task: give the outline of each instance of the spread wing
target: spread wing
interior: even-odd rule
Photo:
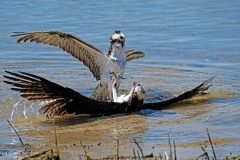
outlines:
[[[166,100],[164,101],[153,103],[147,103],[143,104],[142,109],[167,109],[168,107],[168,105],[181,101],[182,101],[197,95],[209,89],[212,85],[210,84],[215,77],[216,75],[208,79],[201,84],[195,88],[180,95]]]
[[[98,101],[87,97],[69,88],[62,86],[50,81],[36,75],[23,72],[16,73],[4,71],[10,75],[3,75],[8,80],[4,82],[13,86],[12,90],[19,92],[22,97],[30,101],[45,102],[47,103],[41,107],[40,112],[44,113],[48,117],[50,118],[54,116],[60,116],[66,114],[103,114],[124,113],[128,105],[127,103],[119,103]]]
[[[4,75],[4,77],[9,80],[4,82],[13,86],[12,90],[19,92],[21,97],[28,99],[29,101],[46,102],[46,104],[39,110],[48,116],[46,117],[52,117],[56,115],[60,116],[66,114],[114,114],[128,112],[132,112],[128,108],[135,107],[140,103],[120,103],[99,101],[89,98],[69,88],[61,86],[55,83],[38,76],[31,74],[23,72],[16,73],[4,71],[10,75]],[[146,103],[136,108],[139,110],[144,109],[167,109],[169,105],[192,97],[206,90],[211,86],[209,84],[215,76],[205,81],[200,85],[195,88],[180,95],[164,101],[153,103]]]
[[[130,61],[134,59],[140,58],[145,56],[145,55],[142,51],[134,50],[127,50],[126,52],[125,50],[125,55],[127,59],[127,61]]]
[[[100,77],[103,65],[106,64],[106,60],[107,60],[104,53],[99,50],[99,49],[92,45],[73,35],[67,33],[55,31],[41,31],[37,32],[14,32],[14,35],[10,36],[13,37],[20,36],[20,37],[17,42],[19,43],[22,41],[26,42],[27,41],[39,43],[47,44],[58,47],[69,53],[74,57],[78,59],[83,62],[83,64],[87,66],[93,74],[96,79],[100,81]]]

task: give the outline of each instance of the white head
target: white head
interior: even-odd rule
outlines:
[[[115,48],[120,50],[123,49],[123,48],[125,44],[125,37],[123,33],[121,31],[117,30],[110,36],[110,45]]]
[[[131,92],[136,94],[138,96],[138,100],[144,100],[144,99],[146,96],[146,90],[145,89],[141,84],[134,82],[133,84],[133,88]]]
[[[143,101],[146,96],[146,92],[145,88],[141,85],[135,82],[133,83],[133,87],[129,94],[127,96],[123,95],[122,95],[119,97],[118,98],[117,91],[117,83],[120,79],[124,79],[123,77],[123,73],[121,73],[115,74],[114,72],[110,72],[109,70],[109,72],[111,75],[110,79],[113,80],[112,87],[114,102],[128,102],[129,100],[129,98],[131,98],[131,102],[133,97],[137,98],[138,102],[143,102]]]

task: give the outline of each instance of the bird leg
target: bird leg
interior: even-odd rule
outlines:
[[[118,102],[118,95],[117,90],[119,86],[118,83],[119,83],[123,73],[114,74],[116,73],[114,72],[110,72],[109,70],[110,75],[111,73],[110,80],[113,80],[109,82],[112,84],[109,84],[109,97],[112,96],[111,99],[112,97],[114,102]]]

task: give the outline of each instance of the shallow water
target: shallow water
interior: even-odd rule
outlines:
[[[120,139],[120,154],[127,155],[132,155],[132,147],[137,148],[132,139],[137,139],[146,154],[153,152],[156,156],[161,150],[168,151],[168,133],[177,145],[177,154],[180,159],[190,159],[195,158],[202,154],[200,147],[208,139],[206,129],[208,128],[211,136],[215,142],[215,152],[222,158],[230,152],[237,154],[239,146],[239,126],[240,61],[240,1],[207,1],[195,2],[187,0],[179,1],[153,1],[148,3],[139,1],[115,1],[107,2],[85,1],[27,1],[3,1],[0,6],[0,74],[4,75],[4,70],[30,72],[41,76],[65,86],[72,88],[86,95],[90,95],[97,84],[87,67],[67,53],[55,47],[32,43],[17,43],[15,38],[10,38],[11,32],[20,31],[56,30],[71,33],[94,45],[106,53],[109,46],[109,37],[113,31],[119,29],[126,35],[126,49],[137,49],[142,51],[147,55],[143,58],[129,62],[125,74],[126,79],[121,86],[121,89],[130,89],[134,81],[140,82],[148,91],[147,101],[159,101],[159,96],[165,98],[179,94],[196,86],[212,76],[217,75],[207,95],[197,97],[190,100],[172,105],[168,110],[160,111],[155,111],[145,114],[136,113],[128,115],[119,115],[107,117],[67,116],[60,118],[55,118],[61,156],[77,158],[79,154],[83,154],[80,144],[80,140],[85,144],[90,155],[94,157],[104,157],[110,154],[116,154],[116,140]],[[18,157],[22,149],[17,137],[5,120],[10,119],[20,134],[24,142],[32,145],[32,151],[53,148],[53,126],[51,121],[46,120],[44,116],[38,114],[39,105],[28,102],[20,98],[18,94],[10,90],[10,86],[0,82],[0,153],[4,159],[10,159]],[[207,151],[211,152],[209,146]],[[4,80],[1,75],[0,80]]]

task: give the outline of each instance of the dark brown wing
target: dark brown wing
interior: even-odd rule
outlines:
[[[4,82],[13,86],[12,90],[19,92],[22,97],[30,101],[45,102],[47,104],[41,107],[40,111],[50,118],[54,116],[60,116],[66,114],[112,114],[121,113],[125,112],[128,105],[127,103],[122,103],[106,102],[94,100],[84,96],[81,94],[69,88],[63,87],[57,84],[38,76],[31,74],[23,72],[16,73],[4,71],[10,75],[4,75],[4,77],[9,80]]]
[[[14,35],[10,36],[12,37],[16,37],[20,36],[20,37],[17,42],[19,43],[22,41],[26,42],[27,41],[39,43],[47,44],[58,47],[69,53],[74,57],[78,59],[83,62],[83,64],[87,66],[93,74],[96,79],[100,80],[101,71],[102,69],[102,65],[106,64],[107,59],[106,58],[104,53],[99,50],[99,49],[92,45],[73,35],[67,33],[55,31],[39,31],[37,32],[14,32]]]
[[[4,81],[5,83],[10,84],[15,87],[10,89],[19,92],[21,96],[31,101],[46,102],[47,104],[41,107],[41,111],[47,115],[48,117],[52,117],[56,115],[60,116],[66,114],[114,114],[134,111],[144,109],[166,109],[168,105],[190,98],[208,89],[212,85],[208,85],[213,79],[215,76],[205,81],[199,86],[176,97],[164,101],[153,103],[146,103],[142,105],[142,102],[132,102],[136,100],[135,98],[131,103],[119,103],[98,101],[84,96],[81,94],[69,88],[66,88],[59,85],[43,78],[35,75],[23,72],[17,73],[6,71],[10,76],[3,75],[9,81]]]
[[[142,51],[134,50],[127,50],[126,52],[125,50],[125,55],[127,59],[127,61],[130,61],[134,59],[140,58],[145,56],[145,55]]]
[[[211,88],[211,83],[209,86],[208,84],[213,80],[215,76],[211,77],[213,78],[210,78],[202,83],[202,84],[195,88],[180,95],[164,101],[153,103],[147,103],[143,104],[142,109],[166,109],[168,105],[184,100],[185,100],[194,96],[198,95],[198,94],[203,92],[207,90],[210,86]]]

